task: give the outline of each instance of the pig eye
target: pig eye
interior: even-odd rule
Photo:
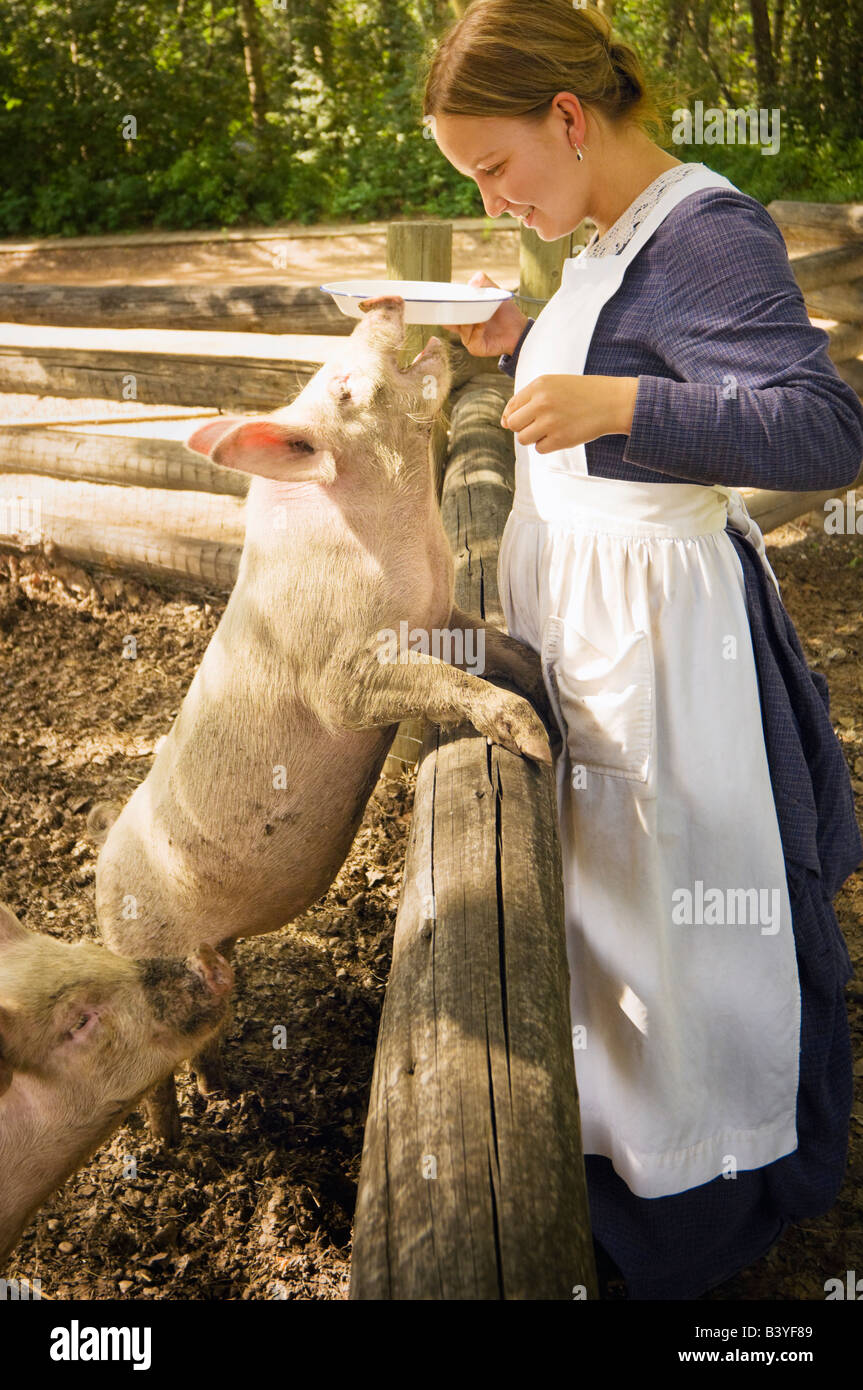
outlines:
[[[340,404],[350,401],[352,396],[350,384],[350,376],[347,372],[333,377],[330,381],[328,388],[330,393],[336,400]]]
[[[87,1012],[85,1011],[78,1016],[76,1020],[68,1030],[66,1036],[71,1039],[79,1039],[84,1037],[94,1028],[98,1018],[98,1014],[94,1011]]]
[[[372,374],[355,368],[348,371],[342,371],[332,377],[328,384],[328,392],[340,406],[355,405],[361,407],[367,406],[373,402],[381,388],[381,382]]]

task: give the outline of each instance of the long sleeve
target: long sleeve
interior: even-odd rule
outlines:
[[[500,355],[497,366],[503,372],[514,379],[519,352],[527,335],[535,320],[529,317],[511,354],[505,353]]]
[[[863,408],[855,392],[840,378],[827,353],[828,335],[811,325],[778,228],[759,202],[735,191],[708,190],[683,201],[667,220],[669,235],[663,238],[665,281],[655,299],[649,347],[668,368],[668,375],[640,375],[631,431],[621,457],[627,462],[699,482],[793,490],[813,490],[847,486],[856,479],[863,457]]]

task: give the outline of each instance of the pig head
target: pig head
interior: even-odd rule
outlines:
[[[187,1054],[207,1041],[223,1021],[233,977],[231,967],[211,947],[202,947],[187,960],[132,960],[121,957],[90,941],[71,945],[27,930],[7,907],[0,903],[0,1269],[32,1213],[115,1130],[143,1093],[174,1069]]]
[[[425,488],[429,473],[429,442],[433,423],[450,390],[451,376],[446,345],[433,336],[405,369],[398,366],[397,353],[404,337],[404,301],[396,296],[381,296],[361,302],[364,315],[351,335],[290,404],[262,418],[225,416],[201,426],[188,440],[188,448],[208,455],[215,463],[281,482],[331,484],[340,479],[362,490],[370,502],[376,492],[389,492],[396,483],[406,488]]]

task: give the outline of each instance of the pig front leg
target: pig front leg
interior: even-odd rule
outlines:
[[[149,1093],[144,1102],[144,1108],[151,1137],[155,1140],[162,1141],[167,1147],[176,1147],[181,1141],[181,1121],[177,1099],[175,1079],[172,1073]]]
[[[496,686],[431,655],[410,649],[400,652],[397,659],[379,659],[378,654],[367,650],[339,663],[338,674],[331,674],[327,714],[337,726],[358,730],[393,724],[408,718],[425,718],[444,727],[469,722],[480,732],[511,751],[551,765],[551,753],[545,727],[529,703],[519,695]]]
[[[561,746],[561,737],[548,698],[539,654],[522,642],[509,636],[500,629],[464,612],[454,604],[447,627],[452,631],[472,629],[483,632],[484,652],[483,677],[488,680],[502,680],[509,683],[529,700],[544,723],[553,751]],[[465,662],[454,662],[453,665],[465,670]]]

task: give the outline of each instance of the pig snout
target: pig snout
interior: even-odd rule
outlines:
[[[402,315],[404,308],[404,299],[400,296],[393,294],[385,294],[367,298],[359,303],[359,307],[365,313],[376,308],[383,310],[394,310],[397,314]]]
[[[374,314],[379,316],[385,321],[396,321],[403,329],[405,301],[403,297],[393,294],[386,294],[370,297],[359,302],[359,307],[364,315]]]
[[[391,349],[400,347],[405,338],[405,300],[399,295],[387,294],[368,298],[360,302],[359,307],[365,316],[360,327],[368,325],[367,332],[383,346]],[[449,351],[441,339],[432,335],[409,365],[413,366],[422,357],[440,356],[446,360]]]
[[[381,295],[364,299],[359,305],[364,317],[355,332],[363,333],[378,348],[391,351],[398,349],[403,343],[405,336],[405,300],[399,295]],[[434,358],[448,360],[448,347],[438,338],[432,335],[404,371],[408,371],[421,359],[425,362]]]
[[[228,995],[233,985],[234,973],[230,963],[208,944],[202,944],[185,960],[169,957],[146,958],[137,962],[140,977],[149,1006],[158,1024],[166,1026],[171,1033],[177,1033],[186,1038],[210,1028],[226,1011]]]
[[[371,297],[361,301],[359,307],[363,316],[354,333],[366,338],[377,349],[394,351],[402,345],[405,335],[405,301],[401,296],[387,294]]]

